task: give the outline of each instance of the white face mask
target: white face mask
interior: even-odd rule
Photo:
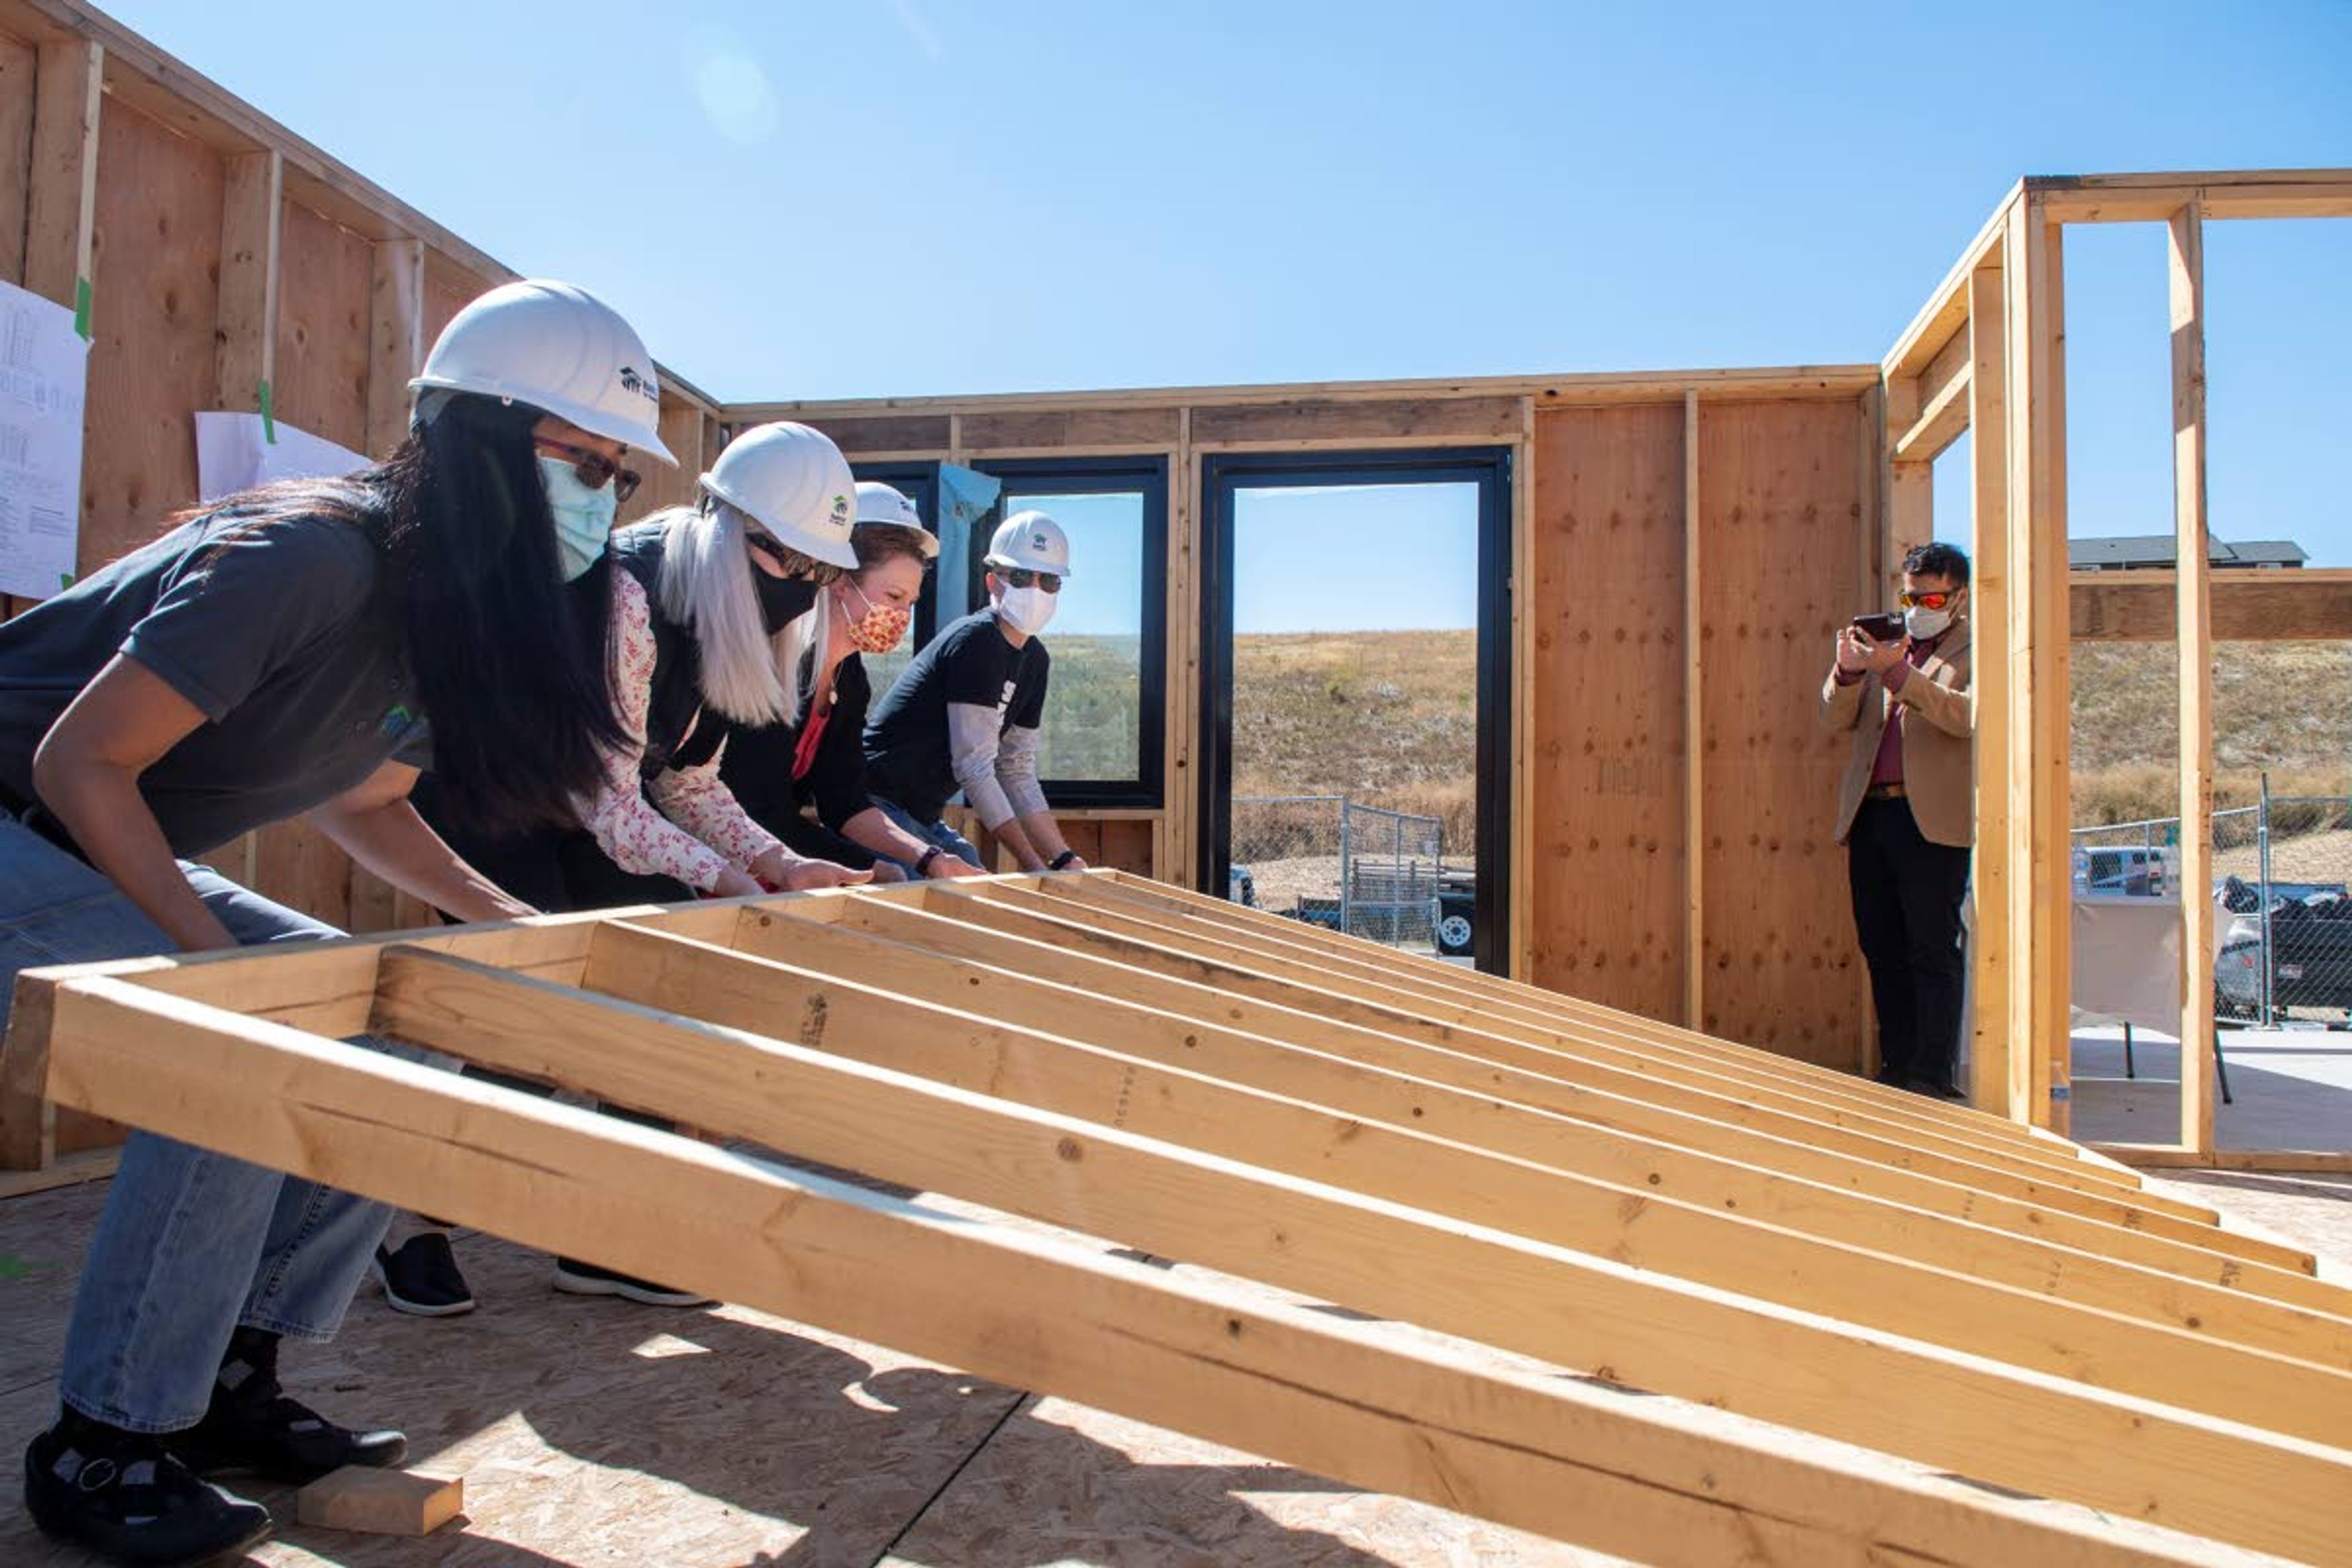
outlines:
[[[617,512],[617,492],[612,482],[592,489],[578,478],[575,463],[541,455],[538,460],[555,530],[560,564],[564,581],[571,582],[584,574],[603,553]]]
[[[1912,638],[1923,641],[1938,636],[1950,626],[1955,609],[1931,610],[1917,605],[1905,611],[1906,630]]]
[[[1006,587],[1001,591],[994,605],[996,614],[1017,631],[1033,636],[1043,630],[1053,617],[1058,603],[1058,595],[1046,593],[1043,588],[1033,585],[1025,588]]]

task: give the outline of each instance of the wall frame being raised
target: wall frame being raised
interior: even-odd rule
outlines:
[[[2352,1296],[2314,1276],[2310,1256],[2244,1235],[2039,1131],[1138,879],[1093,872],[635,910],[188,960],[137,960],[30,975],[5,1053],[58,1100],[296,1173],[1397,1492],[1652,1562],[2189,1563],[2217,1541],[2324,1562],[2352,1495]],[[1079,1233],[1066,1243],[892,1198],[336,1042],[365,1029],[868,1176]],[[1104,1256],[1106,1245],[1173,1258],[1378,1319],[1437,1330],[1591,1379],[1496,1375],[1448,1350]],[[1715,1118],[1734,1106],[1785,1122],[1783,1138]],[[1802,1435],[1873,1447],[1911,1463],[1862,1462]],[[2077,1505],[2027,1502],[1918,1465]]]

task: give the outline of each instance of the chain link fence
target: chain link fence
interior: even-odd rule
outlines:
[[[2266,788],[2256,805],[2217,811],[2213,818],[2213,887],[2200,891],[2215,902],[2215,1017],[2222,1023],[2265,1025],[2292,1021],[2342,1023],[2352,1019],[2352,798],[2317,796],[2271,796]],[[2200,892],[2178,887],[2178,817],[2075,829],[2073,835],[2073,876],[2076,893],[2157,897]]]
[[[1388,945],[1453,952],[1467,946],[1466,932],[1454,932],[1444,906],[1443,828],[1441,819],[1362,805],[1337,795],[1234,798],[1232,803],[1230,899]],[[1460,942],[1441,943],[1441,927]]]

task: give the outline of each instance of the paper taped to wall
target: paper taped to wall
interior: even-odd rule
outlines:
[[[371,458],[298,428],[280,419],[267,422],[262,415],[250,413],[201,412],[194,414],[200,495],[206,504],[254,485],[289,479],[338,477],[371,466]]]
[[[81,487],[85,387],[89,343],[76,332],[73,311],[22,289],[0,281],[0,591],[26,597],[47,597],[70,584],[76,566]]]

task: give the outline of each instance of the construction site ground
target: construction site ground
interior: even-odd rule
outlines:
[[[558,1564],[659,1564],[666,1568],[1017,1568],[1062,1563],[1171,1568],[1255,1564],[1286,1568],[1592,1568],[1618,1562],[1415,1502],[1359,1491],[1286,1467],[744,1309],[666,1310],[554,1293],[546,1257],[487,1236],[460,1232],[457,1249],[481,1306],[471,1315],[435,1321],[397,1316],[365,1285],[333,1344],[288,1352],[289,1389],[331,1415],[404,1426],[417,1467],[463,1474],[466,1516],[423,1540],[332,1532],[297,1524],[290,1489],[253,1489],[280,1517],[280,1535],[248,1559],[268,1568],[552,1568]],[[59,1351],[81,1256],[106,1195],[101,1181],[0,1201],[0,1441],[17,1446],[51,1417]],[[2199,1174],[2171,1189],[2323,1253],[2323,1271],[2352,1283],[2352,1176]],[[0,1561],[16,1568],[79,1568],[90,1559],[40,1537],[15,1503],[13,1478],[0,1517]],[[1465,1355],[1526,1370],[1527,1361],[1452,1341]],[[1402,1324],[1378,1326],[1426,1343],[1439,1337]],[[2221,1563],[2267,1561],[2221,1552]]]

